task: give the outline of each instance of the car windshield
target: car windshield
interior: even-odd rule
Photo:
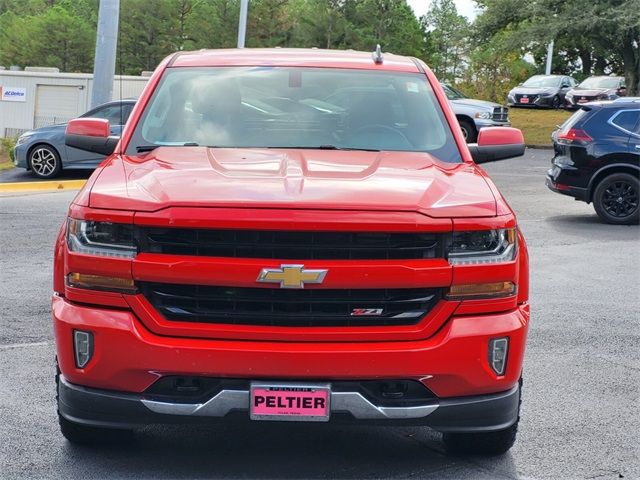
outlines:
[[[534,76],[525,81],[522,86],[529,87],[558,87],[560,84],[561,77]]]
[[[618,88],[619,83],[619,79],[615,78],[603,77],[592,77],[587,79],[580,83],[579,88],[606,88],[608,89],[613,88]]]
[[[459,91],[448,85],[444,84],[442,84],[442,86],[448,99],[451,100],[465,99],[467,97]]]
[[[425,76],[420,74],[328,68],[269,67],[168,68],[139,120],[127,150],[128,155],[158,146],[175,146],[180,145],[237,148],[288,148],[381,150],[427,152],[445,162],[460,162],[461,158],[446,119]]]

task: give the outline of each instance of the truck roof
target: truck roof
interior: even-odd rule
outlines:
[[[269,48],[253,49],[246,48],[242,49],[230,49],[202,50],[176,53],[168,64],[168,68],[177,67],[243,66],[286,66],[342,68],[410,72],[417,73],[421,71],[416,60],[410,57],[401,56],[383,52],[383,63],[375,63],[371,52],[364,52],[349,50],[338,50],[283,48]]]

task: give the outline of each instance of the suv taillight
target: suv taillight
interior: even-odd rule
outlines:
[[[578,142],[584,144],[592,142],[593,140],[584,130],[571,128],[568,131],[560,133],[558,136],[559,141],[563,140],[569,143],[574,142]]]

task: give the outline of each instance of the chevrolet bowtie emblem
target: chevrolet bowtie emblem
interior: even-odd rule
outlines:
[[[325,269],[304,269],[304,265],[281,265],[280,268],[263,268],[257,278],[257,282],[266,283],[279,283],[281,288],[285,288],[300,289],[304,288],[305,283],[310,284],[318,284],[322,283],[328,271]]]

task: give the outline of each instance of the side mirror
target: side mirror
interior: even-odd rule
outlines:
[[[120,138],[117,136],[110,136],[110,130],[109,121],[105,119],[93,118],[78,118],[70,121],[67,125],[65,133],[65,144],[68,146],[105,155],[110,155],[114,150]]]
[[[519,129],[508,127],[487,127],[479,131],[477,143],[468,145],[471,154],[473,159],[476,163],[481,163],[505,159],[512,158],[524,155],[525,149],[524,137],[522,133]]]

